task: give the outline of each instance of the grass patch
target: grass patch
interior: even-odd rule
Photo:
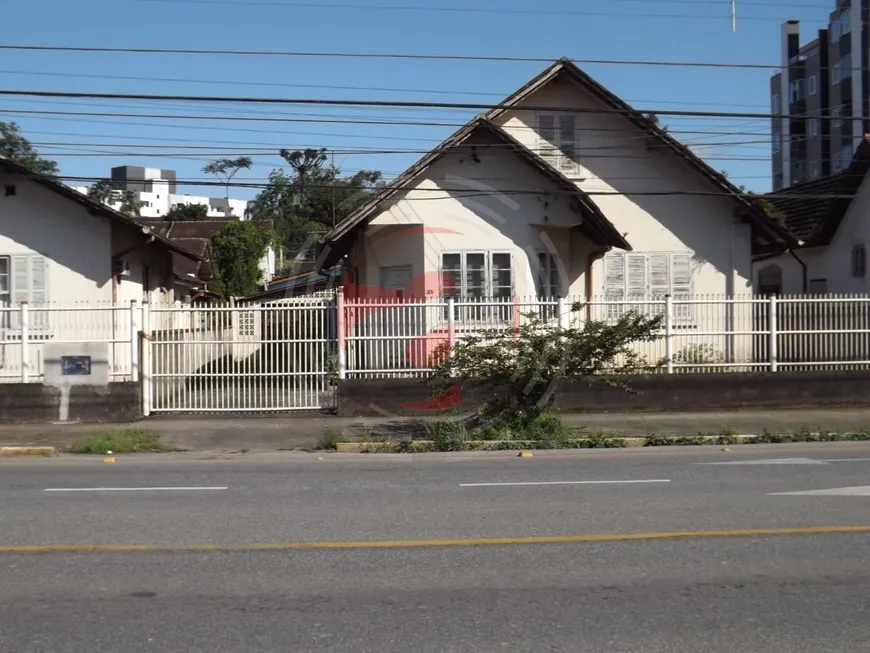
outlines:
[[[139,453],[159,453],[181,451],[178,449],[169,447],[160,442],[159,437],[151,431],[137,429],[122,429],[88,437],[77,440],[66,449],[67,453],[80,454],[106,454],[110,451],[114,454]]]
[[[321,434],[314,448],[316,450],[336,450],[337,444],[346,441],[341,432],[334,428],[326,425],[322,430]]]

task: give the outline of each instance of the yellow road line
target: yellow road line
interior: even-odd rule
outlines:
[[[73,553],[96,552],[167,552],[176,551],[199,552],[245,552],[302,550],[368,549],[454,547],[589,543],[653,540],[780,536],[787,535],[821,535],[863,533],[870,533],[870,525],[826,526],[770,529],[747,529],[610,534],[596,534],[530,537],[476,538],[432,540],[343,541],[255,543],[223,544],[182,544],[178,545],[140,544],[123,545],[119,544],[0,546],[0,553],[47,553],[56,552]]]

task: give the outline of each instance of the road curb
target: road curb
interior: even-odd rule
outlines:
[[[55,455],[56,451],[55,447],[51,446],[28,446],[0,446],[0,457],[36,456],[49,457]]]
[[[458,444],[461,451],[490,451],[560,449],[575,450],[579,449],[665,447],[677,444],[688,444],[698,446],[720,444],[735,445],[750,444],[760,436],[752,434],[741,434],[728,436],[711,435],[686,437],[680,436],[669,437],[612,436],[604,439],[584,438],[575,438],[564,442],[566,446],[552,447],[547,441],[521,440],[508,441],[488,440],[469,440]],[[414,440],[407,442],[392,441],[372,442],[344,442],[336,443],[336,451],[342,453],[420,453],[437,451],[433,440]]]

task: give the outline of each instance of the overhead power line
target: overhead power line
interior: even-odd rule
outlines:
[[[344,9],[370,11],[457,13],[495,15],[589,17],[641,18],[731,20],[730,14],[707,14],[614,12],[610,11],[525,9],[458,7],[406,5],[388,5],[349,3],[279,2],[275,0],[138,0],[151,4],[178,4],[259,7],[294,9],[304,8],[322,10]],[[684,6],[688,4],[710,4],[710,0],[659,0],[656,5],[678,4]],[[740,20],[781,21],[777,16],[748,16]],[[757,6],[790,6],[788,5],[776,5],[753,3]],[[796,5],[805,7],[810,8],[806,5]]]
[[[0,89],[0,96],[76,98],[188,102],[295,105],[310,106],[419,108],[424,109],[462,109],[482,111],[514,108],[503,104],[389,100],[305,98],[285,98],[265,97],[147,94],[81,92],[73,91],[47,91]],[[607,108],[575,108],[529,105],[524,104],[521,109],[528,111],[577,114],[615,114],[619,115],[648,114],[663,116],[685,116],[711,118],[767,119],[771,118],[841,120],[865,120],[861,117],[831,116],[792,116],[785,114],[749,112],[724,112],[689,110],[631,108],[626,110]]]
[[[21,115],[76,116],[193,120],[200,121],[207,120],[252,122],[283,122],[308,124],[314,123],[354,125],[397,126],[426,126],[449,127],[455,129],[463,126],[466,122],[398,121],[375,121],[363,119],[313,119],[281,118],[237,116],[188,115],[102,112],[92,112],[37,110],[17,110],[9,111],[0,109],[0,115],[16,116]],[[394,140],[412,140],[432,142],[442,142],[442,138],[407,137],[359,134],[297,132],[280,132],[255,130],[259,133],[275,133],[297,135],[340,137],[351,137]],[[766,134],[769,130],[768,126],[754,130],[721,130],[667,129],[670,134],[726,136],[748,136]],[[618,128],[596,127],[577,127],[577,132],[612,133],[624,134],[624,130]],[[534,131],[533,127],[522,126],[511,128],[520,131]],[[640,140],[647,136],[623,136],[623,140]],[[93,121],[110,124],[137,124],[128,122],[117,123],[110,121]]]
[[[48,52],[111,53],[144,54],[253,56],[274,57],[366,59],[426,60],[431,61],[466,61],[515,63],[519,62],[551,64],[561,57],[526,57],[503,55],[420,54],[408,53],[323,52],[309,51],[255,50],[165,48],[89,46],[70,46],[23,44],[0,44],[0,50]],[[691,68],[708,68],[781,69],[781,64],[738,63],[681,61],[602,59],[571,58],[572,63],[587,65],[616,65]]]
[[[849,199],[858,196],[854,194],[803,194],[773,193],[762,195],[745,192],[732,193],[721,191],[692,191],[674,190],[652,191],[612,191],[579,189],[586,194],[592,196],[702,196],[713,197],[720,196],[753,198],[757,199],[766,198],[838,199]],[[575,191],[563,190],[543,191],[539,189],[481,190],[472,190],[468,188],[458,187],[454,188],[417,188],[414,192],[420,192],[460,194],[465,197],[485,196],[561,194],[573,195]],[[174,184],[181,185],[252,188],[267,188],[269,183],[250,183],[233,181],[228,184],[222,181],[198,180],[174,180]],[[65,176],[57,176],[53,179],[64,181],[113,181],[107,177]],[[347,190],[346,186],[338,184],[309,184],[306,188],[328,190]],[[431,198],[416,198],[404,201],[419,201],[444,200],[443,196]],[[361,190],[376,191],[375,187]]]
[[[297,84],[274,82],[258,82],[243,80],[182,78],[74,73],[22,70],[0,70],[0,74],[95,79],[106,79],[136,81],[241,86],[320,89],[327,90],[342,90],[410,93],[504,98],[509,92],[479,92],[444,89],[430,89],[337,85]],[[628,100],[632,103],[658,103],[670,105],[696,105],[746,107],[762,107],[768,105],[762,104],[740,103],[696,102],[668,100],[635,100]]]

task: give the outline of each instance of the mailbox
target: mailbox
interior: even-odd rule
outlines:
[[[53,343],[49,342],[44,345],[43,356],[44,384],[50,386],[59,387],[78,385],[106,386],[110,380],[109,355],[109,343]]]

